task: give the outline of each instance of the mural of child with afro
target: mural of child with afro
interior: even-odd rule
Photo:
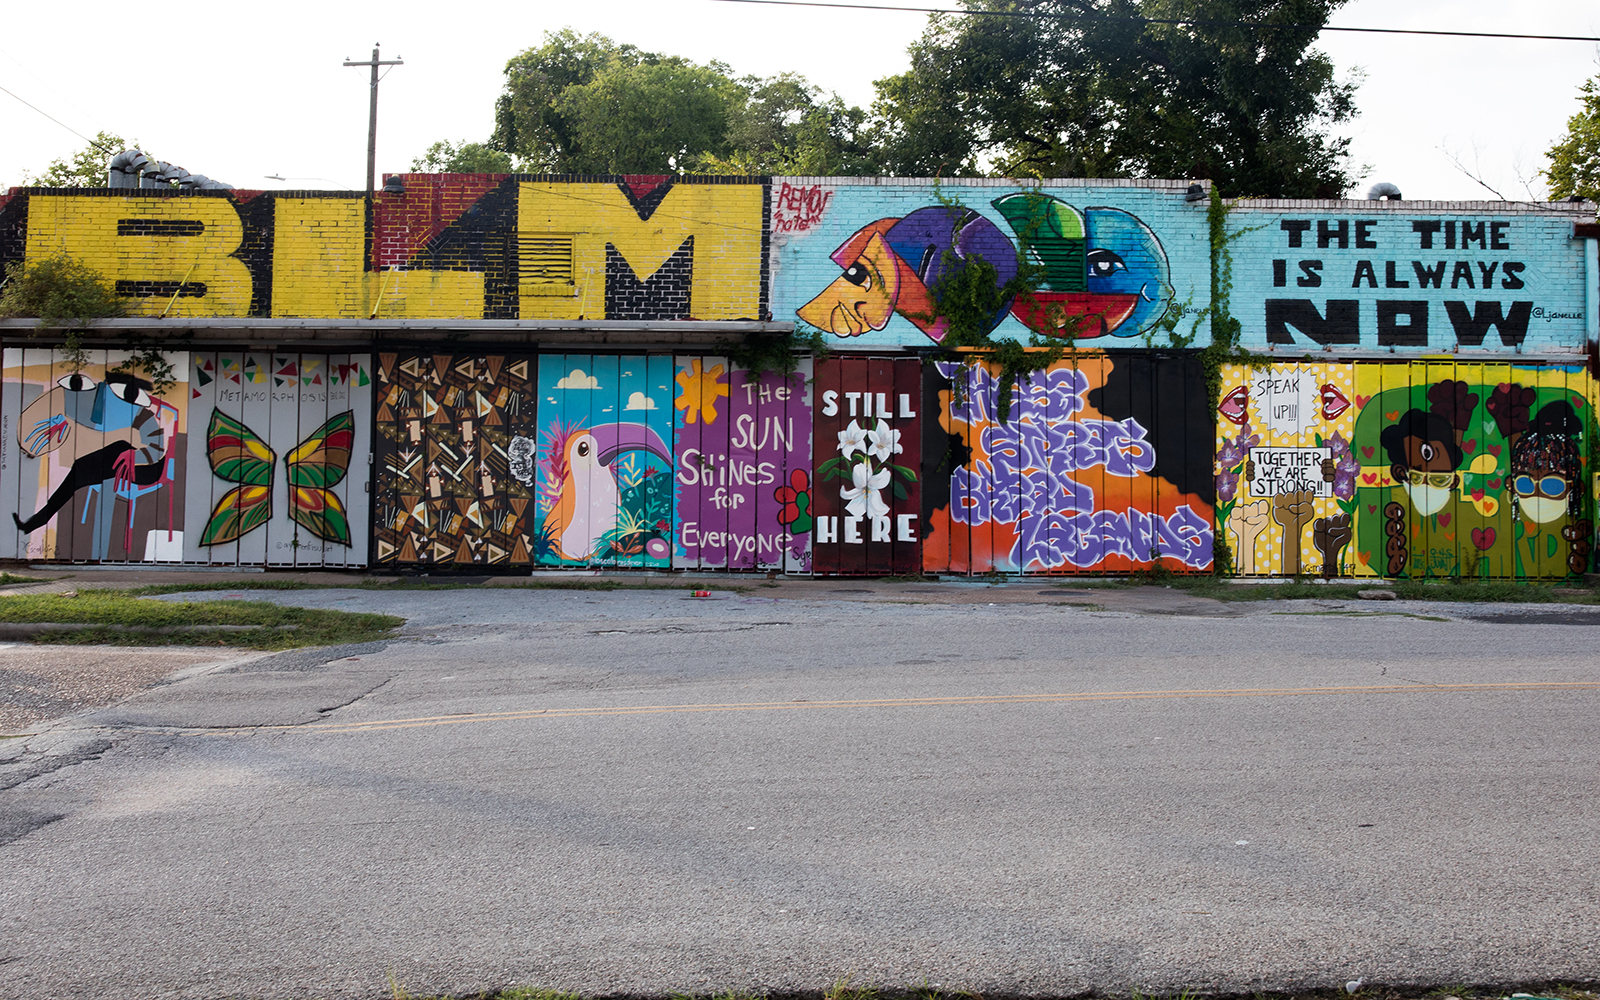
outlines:
[[[1429,409],[1411,408],[1395,423],[1383,428],[1379,441],[1390,461],[1392,481],[1404,490],[1418,516],[1433,516],[1443,509],[1461,485],[1460,469],[1464,456],[1462,441],[1480,397],[1462,381],[1444,380],[1428,388]],[[1397,501],[1388,503],[1384,509],[1388,576],[1398,576],[1404,571],[1410,557],[1407,507]]]

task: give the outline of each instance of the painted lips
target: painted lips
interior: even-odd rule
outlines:
[[[1237,425],[1243,425],[1246,421],[1247,415],[1248,392],[1245,386],[1239,386],[1227,394],[1220,403],[1218,410],[1224,418]]]
[[[1325,419],[1332,420],[1336,418],[1350,406],[1350,401],[1335,387],[1331,383],[1320,386],[1320,392],[1322,403],[1322,414]]]

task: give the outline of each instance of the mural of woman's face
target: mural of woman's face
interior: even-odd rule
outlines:
[[[138,381],[122,377],[111,377],[102,382],[78,371],[60,378],[55,386],[38,397],[24,409],[18,427],[18,439],[25,457],[35,458],[62,448],[72,437],[73,427],[104,433],[130,430],[140,413],[150,406],[150,397]],[[95,449],[104,445],[104,440],[96,440],[84,446]]]
[[[889,323],[899,297],[899,273],[894,254],[880,234],[873,233],[858,257],[827,288],[796,312],[804,322],[839,336],[858,336],[870,330],[881,330]]]

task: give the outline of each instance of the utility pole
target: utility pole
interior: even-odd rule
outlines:
[[[376,42],[369,62],[344,61],[344,67],[360,66],[371,66],[369,132],[367,156],[366,191],[369,197],[374,190],[375,180],[375,163],[379,67],[386,66],[403,65],[403,60],[381,61],[379,57],[379,48]]]

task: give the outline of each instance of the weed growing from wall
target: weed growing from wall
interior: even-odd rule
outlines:
[[[750,332],[738,345],[728,349],[728,356],[732,365],[746,369],[746,381],[750,384],[757,384],[765,373],[774,373],[787,377],[797,370],[801,359],[808,355],[819,361],[826,359],[831,352],[824,332],[799,323],[794,331],[783,333]]]

